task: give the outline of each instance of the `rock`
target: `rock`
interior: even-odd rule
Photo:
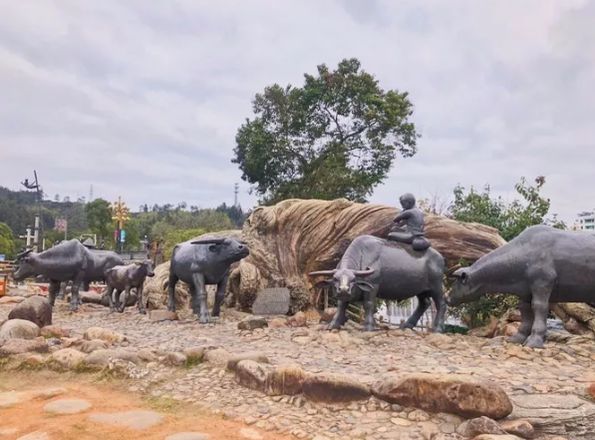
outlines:
[[[303,327],[307,326],[307,318],[304,312],[300,311],[288,318],[287,322],[290,327]]]
[[[122,411],[111,413],[98,413],[90,414],[88,418],[91,422],[138,430],[144,430],[160,424],[163,420],[163,416],[157,412],[144,410],[134,410],[130,411]]]
[[[72,333],[72,329],[66,328],[61,327],[57,325],[47,325],[40,329],[40,335],[46,338],[61,338],[70,337]]]
[[[257,431],[253,429],[249,428],[240,428],[239,433],[240,437],[249,440],[262,440],[263,438],[261,434]]]
[[[226,350],[222,348],[217,348],[215,349],[207,350],[204,355],[204,360],[209,363],[215,366],[222,367],[226,367],[228,362],[232,355]]]
[[[203,360],[205,352],[205,348],[203,347],[192,347],[184,350],[184,354],[186,355],[188,363],[191,364],[195,364],[199,363]]]
[[[85,400],[79,399],[60,399],[49,403],[44,406],[44,411],[50,413],[63,415],[70,414],[77,414],[85,411],[92,407],[91,403]]]
[[[33,339],[24,339],[16,338],[10,339],[0,347],[0,356],[6,356],[30,352],[47,353],[49,350],[48,344],[44,338],[40,337]]]
[[[508,397],[502,388],[496,384],[485,381],[479,381],[471,377],[456,375],[420,374],[411,375],[401,378],[395,375],[388,376],[375,384],[372,390],[375,396],[380,399],[392,403],[419,408],[432,412],[444,412],[456,414],[466,417],[478,417],[484,415],[491,418],[498,419],[505,417],[512,412],[512,405]]]
[[[473,440],[522,440],[521,438],[514,435],[506,434],[482,434],[473,438]]]
[[[88,368],[101,370],[109,365],[110,361],[116,360],[120,360],[136,364],[140,364],[140,359],[137,354],[133,351],[121,348],[115,349],[101,349],[93,351],[84,358],[84,366]]]
[[[480,327],[471,329],[468,334],[470,336],[483,337],[488,338],[492,338],[495,334],[498,328],[499,321],[497,317],[492,317],[487,325]]]
[[[243,360],[251,360],[255,362],[262,363],[269,363],[268,357],[262,352],[252,351],[254,352],[247,352],[236,354],[231,355],[227,363],[227,369],[233,371],[236,367],[239,362]]]
[[[0,297],[0,305],[3,304],[16,304],[20,303],[25,300],[25,298],[20,296],[3,296],[5,297]]]
[[[40,332],[40,328],[35,324],[29,320],[15,319],[10,319],[0,326],[0,341],[14,338],[27,339],[33,339],[39,336]]]
[[[306,377],[306,372],[298,365],[291,365],[280,365],[269,371],[265,385],[265,392],[269,395],[294,395],[302,393],[304,381]]]
[[[245,387],[259,391],[264,392],[268,373],[268,367],[260,363],[250,360],[242,360],[235,366],[235,378],[237,383]]]
[[[285,318],[272,318],[268,323],[269,328],[270,328],[274,329],[287,327],[287,319]]]
[[[515,435],[526,439],[530,439],[534,436],[535,432],[533,426],[526,420],[519,419],[515,420],[505,420],[500,423],[500,427],[509,434]]]
[[[52,438],[45,432],[40,431],[36,431],[17,438],[17,440],[49,440]]]
[[[587,394],[591,399],[595,400],[595,382],[593,383],[591,383],[586,389]]]
[[[182,433],[173,434],[166,437],[165,440],[207,440],[209,439],[209,435],[203,433],[195,432],[180,432]]]
[[[252,313],[255,315],[263,315],[267,316],[276,315],[285,315],[288,313],[290,305],[290,292],[288,288],[284,287],[274,287],[262,289],[258,292],[252,306]]]
[[[165,357],[163,362],[167,365],[174,366],[181,366],[186,364],[187,360],[187,358],[185,354],[178,352],[169,352]]]
[[[327,308],[321,313],[320,320],[321,323],[330,323],[336,313],[337,309],[334,307],[330,308]]]
[[[55,352],[51,354],[48,361],[48,365],[55,369],[62,370],[73,370],[78,368],[82,365],[85,360],[86,355],[78,350],[70,348],[65,348]]]
[[[85,340],[90,340],[97,339],[102,340],[111,344],[120,343],[126,340],[125,336],[117,332],[99,327],[91,327],[86,330],[83,336]]]
[[[25,394],[20,392],[9,391],[7,392],[0,392],[0,409],[4,408],[8,408],[20,403],[25,400]]]
[[[328,373],[322,373],[307,376],[303,383],[303,395],[310,400],[319,402],[338,403],[355,401],[368,399],[370,396],[370,389],[364,384],[348,376]]]
[[[451,345],[452,343],[452,338],[446,334],[436,333],[430,333],[424,338],[425,342],[435,347],[440,348]]]
[[[177,313],[164,309],[150,310],[149,316],[150,320],[154,322],[169,321],[179,320]]]
[[[572,438],[582,436],[595,431],[595,403],[571,394],[547,393],[548,394],[525,394],[513,395],[514,410],[511,417],[526,420],[534,427],[536,432],[542,434],[569,436]]]
[[[243,330],[252,330],[267,327],[268,323],[264,317],[256,316],[248,316],[238,323],[238,329]]]
[[[18,431],[18,429],[17,428],[13,428],[3,427],[4,428],[0,428],[0,437],[7,436],[11,436],[17,433]],[[1,297],[0,300],[2,299]]]
[[[26,368],[33,369],[38,368],[44,365],[46,359],[42,355],[34,353],[21,353],[23,354],[18,354],[14,356],[14,360],[15,360],[19,368]]]
[[[408,420],[417,422],[428,421],[430,418],[429,414],[422,410],[416,409],[407,414],[407,418]]]
[[[98,339],[94,339],[92,340],[85,340],[81,341],[79,348],[81,352],[87,353],[91,353],[98,350],[104,350],[109,347],[108,343],[102,340]]]
[[[32,296],[15,306],[8,316],[8,320],[17,319],[21,319],[30,321],[34,323],[39,327],[43,327],[52,324],[52,308],[48,300],[40,296]]]
[[[497,422],[490,418],[483,416],[463,422],[457,429],[457,432],[465,437],[469,437],[472,438],[481,434],[507,434],[500,426]]]

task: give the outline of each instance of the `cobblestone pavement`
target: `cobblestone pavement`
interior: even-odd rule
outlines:
[[[54,324],[72,328],[78,337],[89,327],[97,326],[121,332],[129,339],[121,345],[163,353],[181,351],[194,347],[222,347],[233,354],[249,351],[264,352],[272,364],[298,363],[308,372],[330,372],[347,374],[371,384],[387,372],[402,374],[419,373],[464,374],[498,383],[513,398],[529,394],[558,394],[585,397],[587,384],[595,381],[595,343],[582,337],[558,337],[562,342],[548,342],[544,350],[531,350],[507,343],[504,338],[487,339],[460,335],[427,334],[409,330],[388,330],[366,333],[353,324],[345,330],[329,332],[320,324],[311,322],[308,327],[282,327],[240,331],[236,324],[243,315],[228,310],[218,322],[202,325],[183,312],[179,321],[153,322],[130,307],[124,314],[111,314],[101,307],[84,305],[81,312],[75,314],[68,312],[64,304],[56,306]],[[376,440],[402,439],[425,440],[464,438],[455,432],[464,419],[450,414],[429,414],[421,410],[393,405],[372,398],[367,401],[337,406],[311,403],[300,396],[268,396],[237,385],[230,373],[209,363],[204,363],[188,368],[168,368],[157,362],[150,362],[136,380],[129,382],[130,391],[171,398],[208,407],[229,418],[241,420],[262,430],[290,433],[297,437],[320,440],[342,438]],[[0,307],[0,321],[6,311]]]

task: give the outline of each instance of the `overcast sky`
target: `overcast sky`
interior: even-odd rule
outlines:
[[[415,107],[414,120],[421,135],[416,157],[397,160],[386,182],[376,190],[370,201],[396,204],[398,195],[409,190],[421,198],[436,195],[447,200],[457,182],[465,186],[490,184],[493,191],[509,199],[519,178],[546,175],[545,194],[552,199],[552,211],[572,220],[577,211],[595,208],[595,3],[581,0],[439,1],[280,1],[194,1],[96,0],[0,1],[0,185],[15,189],[36,168],[47,195],[87,196],[92,183],[95,196],[113,200],[120,194],[135,211],[140,204],[185,202],[207,208],[233,201],[233,184],[240,181],[240,203],[249,208],[257,201],[231,160],[236,130],[250,113],[253,95],[272,83],[302,85],[304,72],[315,73],[317,64],[325,63],[333,68],[342,58],[359,57],[365,70],[376,75],[382,87],[408,91]]]

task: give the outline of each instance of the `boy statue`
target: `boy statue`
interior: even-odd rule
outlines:
[[[429,241],[425,238],[424,227],[424,215],[422,211],[415,206],[416,202],[415,197],[410,193],[405,193],[399,199],[402,206],[402,211],[393,221],[399,229],[388,234],[388,239],[394,241],[411,244],[413,249],[417,251],[423,251],[430,247]]]

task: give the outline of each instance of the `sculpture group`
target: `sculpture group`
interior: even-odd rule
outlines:
[[[329,326],[330,330],[339,328],[347,321],[346,310],[349,303],[362,302],[365,313],[363,328],[367,331],[376,330],[374,314],[377,299],[399,301],[416,296],[419,305],[402,327],[413,328],[433,301],[437,312],[433,324],[434,331],[443,332],[447,305],[455,306],[491,293],[507,293],[519,296],[522,322],[518,332],[510,340],[531,347],[543,347],[546,335],[546,318],[551,302],[595,302],[595,235],[558,230],[547,226],[530,227],[509,243],[487,254],[469,267],[459,269],[453,273],[455,280],[451,290],[445,295],[443,290],[445,269],[444,259],[425,237],[423,212],[415,206],[415,197],[405,193],[400,199],[403,209],[394,221],[395,226],[386,238],[364,235],[354,238],[335,269],[315,271],[309,274],[317,284],[331,285],[337,301],[337,310]],[[154,275],[150,261],[128,265],[115,252],[90,250],[76,240],[69,240],[41,253],[26,252],[18,256],[18,267],[14,274],[16,281],[35,275],[43,275],[50,281],[49,298],[52,307],[61,282],[72,281],[71,311],[79,307],[79,287],[93,281],[106,281],[110,308],[122,312],[132,289],[136,289],[139,312],[144,313],[143,285],[146,277]],[[249,255],[248,246],[241,241],[226,237],[192,240],[176,245],[171,258],[168,286],[168,310],[175,311],[175,287],[179,280],[189,285],[193,310],[201,324],[209,322],[206,285],[214,283],[217,287],[212,316],[219,316],[232,263]]]

